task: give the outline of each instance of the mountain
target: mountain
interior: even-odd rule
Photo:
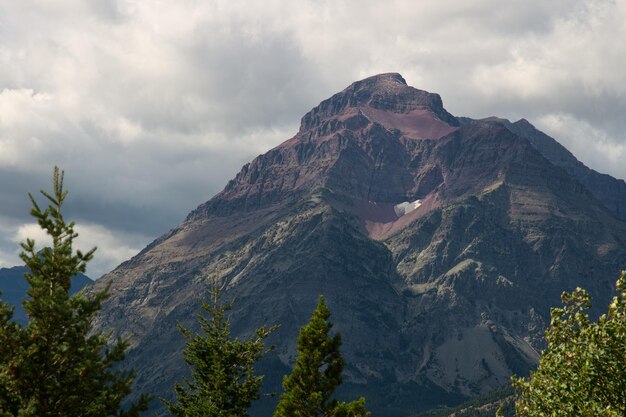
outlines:
[[[506,385],[492,391],[487,394],[479,396],[454,408],[444,407],[438,407],[411,417],[495,417],[499,408],[505,416],[515,416],[515,395],[512,385]]]
[[[2,293],[0,299],[15,307],[14,314],[14,319],[22,324],[27,323],[28,319],[21,303],[24,298],[29,287],[24,275],[29,270],[24,266],[17,266],[10,268],[0,268],[0,290]],[[74,294],[93,282],[90,278],[83,274],[79,274],[73,277],[69,293]]]
[[[260,367],[267,376],[265,391],[280,392],[280,378],[293,364],[297,331],[308,320],[319,294],[325,295],[337,331],[341,332],[346,369],[339,395],[347,399],[363,394],[375,415],[384,417],[409,416],[439,405],[454,405],[508,383],[510,374],[525,374],[537,364],[551,305],[559,305],[561,292],[582,285],[600,305],[608,301],[625,256],[624,182],[592,171],[576,160],[567,150],[524,120],[513,123],[495,118],[476,120],[455,117],[445,110],[440,96],[410,87],[399,74],[382,74],[356,82],[321,103],[303,117],[297,135],[245,165],[221,192],[191,212],[184,221],[97,282],[97,289],[111,284],[111,294],[96,325],[132,339],[127,363],[137,369],[136,391],[171,397],[173,384],[185,373],[181,352],[184,342],[176,325],[194,326],[197,312],[211,282],[226,283],[226,299],[233,299],[232,324],[236,335],[246,335],[262,324],[281,324],[271,341],[276,348]],[[270,415],[275,399],[265,399],[254,406],[253,416]]]

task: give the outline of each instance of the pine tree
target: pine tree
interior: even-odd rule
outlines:
[[[565,417],[592,416],[621,417],[626,416],[626,272],[623,272],[617,283],[618,296],[614,297],[606,313],[595,322],[590,319],[587,312],[591,304],[591,298],[585,290],[578,288],[573,293],[564,293],[562,297],[564,304],[564,308],[556,308],[551,311],[551,324],[546,333],[548,347],[543,353],[537,369],[529,378],[513,378],[514,385],[519,391],[519,397],[516,403],[516,412],[518,416],[530,417],[539,416],[561,416]]]
[[[13,311],[14,309],[0,299],[0,416],[10,416],[6,410],[16,409],[17,398],[8,391],[9,381],[8,377],[3,370],[7,369],[9,358],[15,356],[16,348],[20,345],[19,341],[21,336],[20,327],[16,322],[12,321]]]
[[[342,374],[344,362],[340,354],[341,337],[337,332],[333,337],[328,336],[332,326],[329,320],[330,312],[324,302],[324,298],[320,296],[317,306],[308,324],[301,328],[297,342],[297,355],[296,362],[291,374],[283,378],[283,388],[285,392],[281,396],[273,417],[353,417],[370,415],[365,408],[365,401],[363,397],[350,403],[339,402],[331,397],[335,389],[342,381]]]
[[[231,338],[230,329],[230,321],[226,314],[232,306],[221,303],[221,290],[215,285],[210,294],[210,301],[202,304],[202,311],[198,315],[200,326],[200,333],[194,333],[180,325],[180,330],[188,341],[184,350],[185,361],[192,369],[192,379],[184,378],[184,385],[176,384],[174,388],[177,397],[176,402],[161,399],[175,417],[246,417],[251,403],[260,398],[260,389],[264,377],[254,374],[254,365],[267,351],[263,341],[276,327],[262,327],[256,330],[256,337],[242,341],[237,338]]]
[[[63,187],[63,173],[55,166],[53,177],[53,193],[41,192],[50,205],[43,211],[33,197],[29,194],[33,206],[31,212],[40,226],[52,238],[52,245],[37,252],[32,238],[21,244],[23,251],[20,255],[29,270],[25,276],[29,284],[28,300],[23,303],[30,320],[24,328],[11,321],[11,311],[4,305],[0,306],[0,398],[0,415],[27,417],[83,417],[138,416],[139,412],[147,408],[147,397],[143,396],[125,412],[119,405],[132,389],[133,373],[112,368],[123,359],[128,344],[120,339],[113,345],[107,345],[108,334],[93,333],[91,323],[107,294],[107,290],[86,295],[82,292],[72,296],[68,294],[72,276],[85,271],[87,262],[92,259],[95,248],[85,253],[73,250],[73,241],[77,237],[73,222],[66,223],[61,212],[62,206],[67,194]]]

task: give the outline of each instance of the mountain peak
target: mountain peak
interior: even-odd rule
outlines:
[[[324,294],[345,344],[346,377],[343,393],[359,391],[371,401],[373,414],[388,417],[412,416],[430,406],[454,403],[506,383],[512,374],[524,375],[537,364],[551,305],[558,305],[561,292],[579,286],[588,289],[599,305],[609,300],[613,290],[608,277],[618,275],[626,258],[626,183],[590,171],[555,141],[526,123],[492,117],[480,120],[453,117],[444,110],[438,95],[407,86],[400,74],[381,74],[352,84],[319,105],[304,118],[300,133],[245,165],[222,192],[193,211],[186,220],[94,285],[102,290],[111,284],[111,294],[96,321],[99,330],[113,327],[115,336],[133,335],[127,364],[137,369],[136,390],[160,397],[172,394],[171,386],[184,375],[179,362],[185,339],[178,336],[179,323],[189,329],[209,287],[218,282],[228,299],[237,299],[232,314],[233,336],[253,335],[256,328],[269,324],[282,325],[271,341],[275,348],[260,369],[269,392],[280,389],[280,375],[292,368],[298,330],[312,310],[319,294]],[[258,402],[252,416],[269,415],[276,404]]]
[[[369,109],[396,114],[408,114],[415,111],[428,111],[441,121],[450,126],[459,126],[457,119],[445,110],[440,95],[421,90],[408,86],[404,78],[398,73],[385,73],[372,76],[353,83],[342,91],[323,101],[304,116],[301,122],[300,133],[304,133],[312,128],[320,125],[323,121],[358,110]]]
[[[404,88],[408,87],[406,80],[402,76],[401,74],[392,72],[390,73],[385,73],[374,75],[359,81],[354,82],[349,88],[354,86],[357,87],[362,87],[374,89]]]

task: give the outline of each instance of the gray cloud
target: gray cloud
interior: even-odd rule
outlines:
[[[82,224],[87,241],[101,240],[98,264],[93,266],[92,275],[98,276],[180,221],[192,209],[218,192],[245,162],[295,134],[301,116],[315,104],[356,80],[379,72],[400,71],[412,86],[441,94],[447,108],[454,114],[475,117],[497,115],[514,119],[525,117],[558,139],[591,167],[624,178],[626,170],[619,162],[624,155],[626,120],[626,46],[620,40],[626,38],[626,1],[562,0],[467,1],[447,0],[430,1],[319,0],[250,2],[232,0],[163,2],[154,0],[60,0],[53,2],[0,0],[0,265],[17,264],[17,239],[29,226],[27,192],[47,188],[54,163],[65,168],[70,195],[67,215]]]

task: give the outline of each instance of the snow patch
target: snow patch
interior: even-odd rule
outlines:
[[[412,202],[405,202],[398,204],[394,206],[394,210],[397,216],[400,217],[409,213],[420,207],[423,201],[419,199]]]

